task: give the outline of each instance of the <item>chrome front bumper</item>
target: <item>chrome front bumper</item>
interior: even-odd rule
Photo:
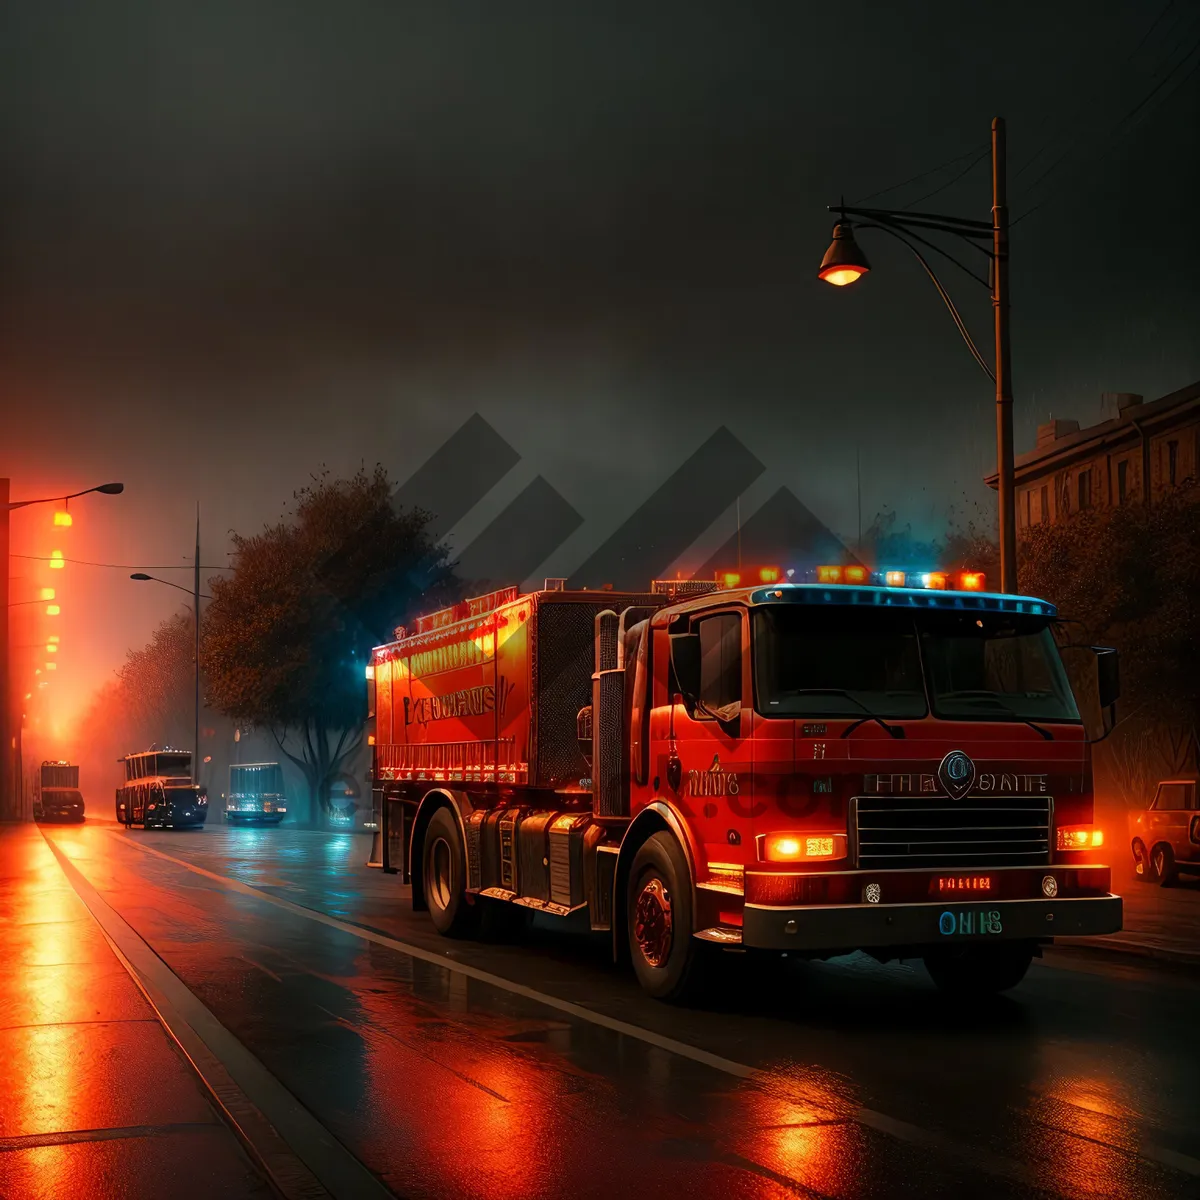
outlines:
[[[743,911],[742,946],[750,948],[803,952],[959,944],[1115,933],[1122,929],[1122,898],[1112,894],[1100,897],[1006,900],[948,903],[944,901],[889,905],[880,904],[780,907],[746,904]]]

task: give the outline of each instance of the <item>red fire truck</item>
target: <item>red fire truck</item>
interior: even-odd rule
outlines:
[[[1056,609],[1036,598],[986,593],[982,575],[875,573],[856,567],[822,567],[797,584],[773,568],[755,572],[756,582],[725,572],[716,582],[656,582],[646,594],[567,589],[560,579],[529,595],[510,588],[422,617],[373,652],[367,670],[375,800],[381,823],[379,865],[412,883],[412,900],[445,936],[470,935],[483,913],[507,905],[563,917],[584,909],[593,930],[611,931],[615,955],[628,954],[643,988],[664,1000],[692,993],[718,950],[769,951],[822,960],[862,949],[879,960],[921,957],[936,984],[953,992],[998,991],[1017,985],[1042,947],[1056,937],[1118,931],[1123,909],[1096,854],[1104,835],[1094,827],[1090,744],[1055,639]],[[1087,646],[1094,695],[1111,723],[1119,686],[1115,651]]]

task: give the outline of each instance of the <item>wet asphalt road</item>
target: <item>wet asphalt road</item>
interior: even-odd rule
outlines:
[[[967,1008],[941,999],[918,964],[880,966],[859,958],[758,970],[731,954],[711,1003],[700,1009],[674,1009],[642,997],[631,976],[608,965],[605,941],[535,928],[509,944],[448,943],[408,909],[407,889],[364,864],[370,840],[361,835],[214,826],[198,831],[139,831],[92,819],[84,826],[46,827],[47,836],[213,1013],[387,1187],[402,1197],[486,1197],[497,1200],[621,1195],[688,1197],[1200,1197],[1200,974],[1053,952],[1011,996]]]

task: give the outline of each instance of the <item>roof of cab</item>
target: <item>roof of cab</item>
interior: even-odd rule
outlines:
[[[793,604],[903,608],[960,611],[1020,613],[1050,617],[1057,616],[1057,606],[1036,597],[990,593],[860,585],[790,584],[766,585],[711,592],[670,605],[653,615],[652,624],[657,627],[668,624],[680,616],[722,605],[736,604],[751,607],[770,604]]]

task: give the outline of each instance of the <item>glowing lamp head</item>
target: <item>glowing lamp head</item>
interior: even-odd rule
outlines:
[[[818,583],[825,584],[841,584],[843,577],[843,570],[841,566],[833,565],[827,565],[816,567],[816,578]]]
[[[870,264],[854,239],[851,221],[842,220],[833,227],[832,241],[824,257],[818,274],[820,279],[835,286],[845,286],[853,283],[870,270]]]
[[[55,588],[45,587],[40,590],[40,599],[47,601],[53,601],[55,598]]]
[[[64,556],[62,550],[53,550],[51,552],[49,565],[51,569],[63,569],[65,562]]]
[[[53,523],[55,527],[70,527],[73,522],[70,512],[64,511],[55,511],[53,519]]]
[[[52,654],[56,654],[58,651],[58,645],[53,642],[48,642],[45,648],[47,653]]]
[[[46,616],[55,616],[59,615],[61,610],[59,605],[55,604],[48,604],[46,610]]]

